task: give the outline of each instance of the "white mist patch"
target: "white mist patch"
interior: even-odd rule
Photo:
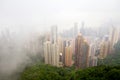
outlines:
[[[19,73],[17,72],[22,72],[22,71],[25,67],[28,64],[32,62],[32,56],[35,56],[39,54],[40,55],[42,50],[41,49],[41,45],[40,41],[41,41],[40,35],[39,33],[35,33],[35,30],[32,31],[32,32],[26,29],[25,30],[21,30],[12,28],[6,29],[6,28],[0,31],[1,34],[0,37],[0,80],[16,80],[16,78],[18,76],[13,76],[13,75],[17,75]],[[16,77],[14,78],[12,77]]]

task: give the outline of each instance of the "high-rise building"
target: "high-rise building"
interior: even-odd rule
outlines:
[[[84,22],[81,23],[80,34],[81,32],[84,36],[85,34],[85,28],[84,30],[85,26]]]
[[[44,43],[44,56],[45,64],[49,64],[55,66],[59,66],[57,67],[62,66],[62,63],[60,59],[62,59],[59,57],[63,56],[61,54],[63,53],[59,53],[59,49],[57,44],[52,44],[50,43],[52,42],[48,41]]]
[[[52,60],[51,49],[51,42],[50,41],[46,41],[44,44],[44,56],[45,64],[52,64]]]
[[[75,54],[75,39],[72,39],[71,44],[72,50],[73,52],[71,53]]]
[[[61,52],[59,55],[59,67],[63,67],[63,54]]]
[[[46,64],[50,64],[54,66],[58,66],[59,67],[63,65],[62,62],[62,58],[63,56],[62,51],[63,53],[63,48],[62,39],[59,38],[58,40],[57,30],[57,26],[53,26],[51,29],[51,39],[49,42],[49,36],[45,39],[47,40],[44,44],[44,59]]]
[[[113,27],[113,25],[110,29],[109,39],[111,43],[111,49],[113,49],[113,47],[117,42],[119,38],[119,28]]]
[[[58,35],[57,26],[52,26],[51,29],[51,43],[54,44],[52,43],[57,43],[58,39],[57,41],[58,37],[57,33]]]
[[[74,32],[73,30],[73,35],[75,38],[78,34],[78,23],[74,23],[74,29],[73,27]]]
[[[65,41],[60,37],[59,36],[58,41],[59,53],[60,53],[59,58],[60,66],[63,66],[64,62],[65,58],[64,60],[65,56],[65,51],[64,53],[65,49],[64,50],[65,46],[63,42]]]
[[[72,64],[72,48],[70,44],[69,45],[69,41],[68,40],[68,44],[65,48],[65,66],[69,66],[69,68]]]
[[[57,44],[52,44],[51,49],[52,62],[52,65],[57,66],[59,66],[59,49]]]
[[[108,38],[108,37],[105,36],[105,37],[101,43],[100,46],[100,53],[98,57],[99,59],[103,59],[106,58],[106,57],[110,51],[110,42]]]
[[[45,41],[50,41],[50,33],[46,33],[45,36]]]
[[[63,41],[62,37],[59,37],[58,40],[59,52],[63,54]]]
[[[89,67],[96,66],[97,66],[98,59],[97,56],[93,56],[95,57],[89,57]]]
[[[86,40],[85,42],[85,40],[81,34],[79,34],[76,39],[75,42],[75,64],[76,68],[84,68],[88,67],[89,59],[88,61],[89,53],[89,46],[87,42]]]
[[[65,49],[67,42],[65,39],[63,42],[63,64],[65,64]]]
[[[98,59],[96,55],[97,53],[98,47],[96,46],[99,46],[95,43],[91,43],[90,47],[89,58],[89,67],[93,66],[97,66],[97,61]]]

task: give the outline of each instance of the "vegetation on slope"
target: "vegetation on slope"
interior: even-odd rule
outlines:
[[[76,70],[73,68],[58,68],[53,66],[40,64],[37,64],[26,68],[21,74],[20,80],[120,80],[120,66],[116,66],[118,67],[114,66],[114,67],[106,66],[90,67],[92,68],[82,69]]]

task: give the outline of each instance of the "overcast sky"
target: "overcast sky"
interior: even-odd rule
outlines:
[[[94,27],[99,26],[103,23],[106,22],[112,21],[118,23],[120,22],[120,0],[0,0],[0,25],[6,24],[9,25],[30,25],[35,26],[46,27],[47,28],[52,26],[50,25],[54,25],[57,24],[60,29],[67,28],[73,26],[74,22],[78,22],[79,24],[83,21],[84,21],[86,26]]]

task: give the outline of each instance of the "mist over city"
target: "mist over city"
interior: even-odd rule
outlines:
[[[120,78],[120,0],[0,0],[0,80],[119,80]]]

